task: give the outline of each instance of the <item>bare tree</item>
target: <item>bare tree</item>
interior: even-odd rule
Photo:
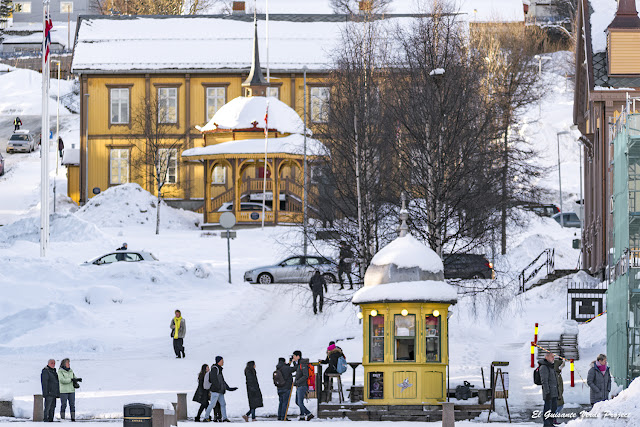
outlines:
[[[95,7],[100,14],[107,15],[179,15],[183,13],[183,8],[184,0],[95,0]]]
[[[183,138],[175,135],[175,123],[172,123],[172,110],[157,99],[157,97],[144,98],[138,103],[139,107],[132,111],[132,142],[136,152],[132,154],[131,166],[149,187],[149,191],[153,193],[155,187],[157,202],[156,234],[159,234],[160,224],[160,209],[162,201],[162,190],[166,183],[175,183],[177,179],[179,154],[184,144]]]
[[[330,6],[335,13],[357,14],[361,12],[361,8],[364,13],[380,14],[388,12],[390,6],[393,0],[329,0]]]

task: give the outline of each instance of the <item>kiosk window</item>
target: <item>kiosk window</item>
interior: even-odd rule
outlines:
[[[436,317],[428,314],[425,319],[426,354],[426,362],[440,362],[440,317]]]
[[[370,341],[369,362],[384,362],[384,315],[378,315],[374,317],[372,316],[369,317],[370,321]]]
[[[398,314],[394,316],[395,334],[395,360],[400,361],[415,361],[415,329],[416,319],[415,315],[411,315],[403,316]]]

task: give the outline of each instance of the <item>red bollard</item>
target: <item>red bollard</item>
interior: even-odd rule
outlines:
[[[535,328],[534,339],[534,343],[537,344],[538,338],[538,323],[535,323]]]
[[[534,342],[531,342],[531,368],[534,368],[534,364],[535,344]]]
[[[570,362],[570,377],[571,387],[575,387],[574,376],[574,359],[571,359]]]

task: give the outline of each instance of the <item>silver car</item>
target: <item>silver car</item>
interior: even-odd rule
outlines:
[[[6,150],[8,153],[20,151],[26,152],[30,152],[35,150],[35,141],[33,137],[28,130],[16,130],[11,136],[8,142]]]
[[[322,273],[327,283],[332,283],[336,282],[337,273],[335,261],[319,256],[295,256],[286,259],[279,263],[274,265],[261,267],[245,272],[244,279],[246,282],[262,284],[281,283],[308,283],[316,269]]]
[[[159,261],[152,253],[144,251],[117,250],[113,252],[93,259],[82,264],[85,265],[100,265],[109,264],[121,261],[129,262],[150,261]]]
[[[561,213],[554,214],[552,218],[557,222],[567,228],[580,228],[581,224],[580,220],[576,213],[572,212],[565,212]]]

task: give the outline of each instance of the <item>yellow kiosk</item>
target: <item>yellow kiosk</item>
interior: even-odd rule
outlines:
[[[448,335],[448,323],[449,307],[457,301],[456,289],[444,281],[444,269],[442,261],[435,252],[415,239],[408,231],[406,223],[408,215],[404,208],[400,216],[402,220],[399,237],[376,254],[365,274],[364,287],[354,294],[352,302],[361,308],[359,315],[363,320],[364,347],[363,364],[365,373],[364,400],[366,405],[438,405],[447,399]]]

